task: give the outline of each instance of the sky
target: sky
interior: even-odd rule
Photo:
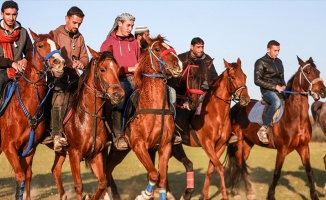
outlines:
[[[253,78],[255,61],[266,53],[266,44],[272,39],[277,40],[282,45],[279,57],[283,62],[285,73],[285,81],[289,80],[299,67],[297,57],[298,56],[303,60],[308,60],[311,56],[321,73],[322,78],[326,78],[326,54],[325,50],[326,44],[326,1],[235,1],[231,0],[227,1],[213,0],[208,1],[190,0],[142,0],[133,1],[121,0],[104,0],[100,1],[72,0],[57,0],[53,1],[35,0],[15,0],[19,5],[18,20],[24,28],[29,28],[37,33],[46,33],[65,23],[65,16],[70,6],[78,6],[85,14],[84,20],[79,30],[84,35],[86,44],[95,50],[99,51],[101,45],[113,25],[115,19],[119,14],[127,12],[136,17],[135,26],[147,26],[150,30],[151,37],[155,37],[159,34],[165,37],[170,45],[174,47],[177,53],[182,53],[190,49],[190,40],[195,37],[201,37],[205,42],[205,52],[213,58],[215,67],[219,74],[224,71],[223,59],[229,62],[236,62],[237,58],[241,58],[243,71],[247,76],[247,84],[251,98],[256,99],[261,99],[259,87],[255,86]]]

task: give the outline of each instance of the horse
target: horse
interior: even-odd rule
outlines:
[[[324,102],[319,101],[315,101],[311,106],[311,111],[313,118],[315,122],[316,125],[317,123],[320,127],[325,136],[326,136],[326,103]],[[326,170],[326,153],[323,158],[323,160],[325,168]],[[326,185],[325,184],[323,191],[325,195],[326,193]]]
[[[111,147],[106,160],[107,168],[108,187],[111,187],[112,172],[116,165],[118,165],[129,152],[133,150],[147,171],[149,182],[145,191],[143,191],[135,199],[148,199],[157,182],[160,192],[160,199],[166,199],[166,186],[167,166],[171,153],[172,144],[171,139],[175,128],[173,115],[172,102],[175,97],[171,89],[166,83],[169,76],[176,77],[180,76],[183,68],[181,62],[178,58],[174,49],[166,43],[164,38],[160,35],[155,38],[147,38],[148,46],[139,58],[138,68],[134,74],[133,81],[137,88],[132,96],[139,96],[131,103],[137,102],[133,109],[133,112],[130,114],[131,118],[127,121],[125,135],[130,148],[123,151],[118,151],[115,147]],[[159,157],[159,165],[157,170],[152,162],[148,151],[153,149],[157,150]],[[109,190],[109,199],[113,198]]]
[[[248,114],[252,109],[257,100],[253,100],[245,107],[241,107],[237,104],[232,107],[230,115],[231,118],[232,130],[239,138],[238,142],[228,145],[228,152],[227,150],[228,161],[226,167],[232,195],[239,195],[238,189],[236,188],[241,178],[244,179],[247,199],[255,199],[255,194],[248,176],[246,161],[248,159],[251,148],[256,145],[277,150],[276,162],[272,182],[268,190],[267,199],[271,200],[275,200],[275,188],[280,177],[283,164],[286,156],[295,149],[298,152],[306,172],[309,183],[311,199],[315,200],[319,199],[316,190],[314,183],[314,177],[310,162],[309,144],[312,133],[312,129],[309,117],[308,110],[309,106],[308,101],[308,95],[312,96],[314,100],[318,100],[320,97],[324,98],[326,89],[322,79],[320,77],[320,73],[311,57],[305,62],[298,57],[299,67],[295,74],[291,78],[288,82],[285,91],[283,91],[286,95],[284,101],[284,110],[283,115],[279,121],[272,126],[272,132],[269,136],[269,144],[264,144],[260,142],[256,133],[260,127],[260,124],[249,121]]]
[[[90,165],[98,180],[98,187],[94,195],[88,195],[83,198],[88,199],[99,199],[105,189],[107,184],[103,166],[103,150],[107,150],[106,144],[108,140],[106,127],[103,112],[104,103],[106,99],[114,106],[121,102],[124,96],[124,91],[120,84],[118,77],[119,66],[113,56],[112,45],[106,52],[97,52],[88,46],[89,51],[93,57],[78,80],[78,86],[73,95],[71,108],[63,122],[64,133],[69,143],[69,145],[64,152],[55,152],[55,160],[52,167],[52,171],[58,190],[61,199],[68,199],[63,187],[61,177],[61,169],[68,152],[70,165],[75,187],[76,199],[81,200],[83,189],[80,169],[80,163],[83,159]]]
[[[59,46],[52,40],[53,36],[52,31],[48,34],[37,34],[29,30],[34,41],[32,50],[27,56],[28,63],[24,72],[20,74],[19,78],[14,79],[13,84],[14,89],[10,100],[6,106],[6,108],[0,118],[0,153],[3,151],[7,159],[14,170],[16,183],[16,189],[15,200],[23,200],[24,189],[26,186],[26,199],[30,200],[30,184],[32,176],[32,163],[38,142],[41,138],[44,129],[43,110],[43,104],[47,95],[47,86],[50,90],[52,84],[46,82],[47,73],[51,73],[55,77],[61,77],[63,73],[64,61],[59,50]]]
[[[242,70],[240,57],[237,62],[229,63],[224,59],[225,69],[215,82],[211,85],[204,98],[201,111],[199,115],[195,115],[189,119],[186,117],[190,111],[182,108],[177,107],[177,117],[175,121],[176,127],[175,131],[181,134],[182,139],[182,143],[173,145],[172,150],[172,155],[179,161],[183,163],[187,172],[187,188],[181,199],[191,199],[191,196],[194,190],[194,175],[192,162],[187,157],[183,148],[182,144],[192,147],[202,147],[210,159],[202,192],[203,199],[208,199],[208,190],[214,169],[215,169],[220,177],[220,184],[222,199],[228,199],[225,186],[223,166],[219,159],[225,149],[231,133],[231,126],[229,118],[229,113],[231,105],[231,101],[239,101],[239,104],[244,106],[248,104],[250,99],[246,85],[246,76]],[[190,77],[186,77],[188,80]]]

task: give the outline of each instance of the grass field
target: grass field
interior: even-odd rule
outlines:
[[[281,200],[306,200],[310,199],[307,178],[299,157],[295,151],[287,156],[284,164],[281,178],[276,189],[276,199]],[[34,158],[33,168],[32,191],[32,196],[34,200],[42,200],[59,199],[57,193],[56,186],[51,174],[51,168],[54,157],[54,153],[44,145],[40,145]],[[116,180],[122,198],[127,200],[133,199],[146,187],[147,183],[146,173],[143,167],[132,151],[123,162],[117,167],[113,174]],[[251,178],[256,194],[257,200],[266,199],[268,187],[271,182],[275,161],[276,151],[259,147],[254,147],[249,158],[248,163],[251,168]],[[203,184],[208,163],[207,157],[201,148],[189,147],[185,147],[186,152],[194,164],[195,174],[195,191],[192,199],[196,200],[201,198],[201,191]],[[315,176],[317,189],[320,199],[326,199],[322,191],[323,187],[326,182],[324,166],[322,160],[322,158],[326,151],[326,143],[310,143],[311,161]],[[14,194],[15,182],[13,176],[13,172],[3,153],[0,156],[0,200],[14,199]],[[170,185],[177,200],[183,194],[186,183],[186,175],[183,165],[171,157],[169,164],[169,177]],[[96,178],[90,171],[84,167],[84,163],[81,163],[82,169],[82,177],[84,185],[84,194],[94,192],[98,184]],[[68,194],[69,199],[75,199],[74,188],[68,159],[63,167],[63,178],[64,186]],[[220,199],[219,184],[219,179],[216,172],[210,187],[210,199]],[[221,161],[225,160],[223,155]],[[244,192],[242,198],[245,199]]]

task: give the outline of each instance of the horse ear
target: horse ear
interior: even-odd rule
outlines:
[[[146,37],[145,39],[148,44],[148,46],[152,46],[151,45],[153,42],[152,38],[150,37]]]
[[[52,30],[48,33],[50,37],[50,38],[54,39],[54,34]]]
[[[313,63],[314,62],[311,56],[309,59],[309,61]]]
[[[34,41],[38,38],[38,35],[29,28],[29,30]]]
[[[227,69],[228,67],[229,69],[230,65],[223,57],[224,64]]]
[[[304,66],[305,64],[305,63],[302,59],[297,56],[298,61],[300,66]]]
[[[237,64],[240,68],[241,66],[241,59],[239,57],[237,60]]]
[[[96,58],[100,57],[100,54],[91,48],[92,47],[87,46],[87,47],[90,52],[92,56],[92,57]]]
[[[107,51],[113,55],[113,47],[114,46],[110,45],[107,50]]]

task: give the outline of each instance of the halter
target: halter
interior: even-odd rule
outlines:
[[[159,58],[155,53],[154,53],[152,49],[155,43],[159,42],[157,41],[155,41],[148,49],[150,57],[152,69],[155,71],[153,72],[158,72],[156,71],[152,55],[153,56],[157,59],[157,60],[159,64],[160,70],[159,72],[162,74],[154,74],[156,73],[148,74],[142,73],[143,76],[158,78],[166,78],[165,71],[168,70],[172,71],[171,70],[170,68],[164,68],[164,69],[162,68],[167,66],[165,62],[163,61],[163,57],[170,53],[176,56],[177,58],[176,51],[172,48],[167,45],[168,44],[162,43],[162,45],[167,49],[162,52],[161,53]]]
[[[234,101],[236,103],[240,101],[240,97],[238,96],[241,96],[236,94],[241,90],[240,95],[243,89],[247,89],[247,86],[245,85],[241,86],[237,88],[234,85],[230,77],[231,76],[228,76],[228,81],[228,82],[231,87],[230,91],[231,90],[230,94],[231,92],[232,101]],[[230,68],[226,70],[228,70],[228,75],[229,75],[229,73],[232,69],[233,71],[233,67]]]
[[[301,82],[302,74],[306,80],[309,84],[309,87],[308,92],[305,92],[310,95],[316,94],[312,91],[313,84],[314,84],[320,81],[323,82],[323,79],[319,77],[311,81],[309,80],[303,70],[305,70],[303,69],[309,65],[311,64],[306,64],[305,66],[301,67],[300,68],[300,77],[299,82],[301,86]]]

